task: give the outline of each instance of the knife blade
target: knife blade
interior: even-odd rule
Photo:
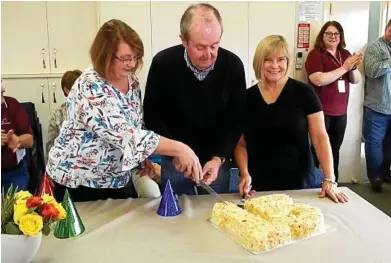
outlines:
[[[214,188],[212,188],[203,181],[201,180],[200,179],[199,184],[199,185],[204,189],[211,195],[215,198],[219,200],[221,202],[225,204],[226,204],[226,202],[217,192],[212,189]]]

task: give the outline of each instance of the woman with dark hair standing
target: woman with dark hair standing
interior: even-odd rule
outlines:
[[[309,54],[306,61],[305,66],[308,76],[308,81],[310,85],[314,87],[316,92],[319,97],[324,110],[326,127],[332,149],[336,181],[338,181],[339,175],[338,171],[339,161],[339,152],[344,138],[347,122],[347,111],[350,89],[350,83],[355,84],[359,82],[361,78],[361,74],[357,69],[358,64],[360,64],[363,58],[362,53],[354,53],[352,56],[349,51],[345,49],[346,45],[343,28],[337,21],[329,21],[323,25],[316,39],[314,48]],[[318,160],[316,164],[318,167]]]

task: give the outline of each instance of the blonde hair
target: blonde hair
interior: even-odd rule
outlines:
[[[274,52],[279,51],[283,52],[287,58],[288,65],[285,75],[287,75],[289,70],[290,64],[290,56],[286,39],[282,36],[278,35],[269,35],[260,41],[257,46],[254,56],[253,61],[253,67],[255,75],[258,81],[262,80],[264,79],[263,75],[263,66],[265,59],[269,56]]]

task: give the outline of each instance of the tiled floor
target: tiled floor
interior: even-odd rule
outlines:
[[[371,184],[341,184],[341,186],[346,186],[359,195],[391,217],[391,184],[389,183],[385,183],[387,184],[383,184],[383,191],[380,193],[375,193],[371,190],[370,185]]]

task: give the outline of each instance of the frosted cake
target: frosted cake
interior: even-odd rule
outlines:
[[[211,218],[211,222],[222,231],[233,237],[246,248],[252,251],[264,251],[289,243],[291,240],[291,231],[288,225],[280,222],[269,222],[244,210],[233,204],[227,202],[226,204],[220,203],[216,203],[214,206]]]
[[[298,203],[294,203],[292,198],[284,194],[274,194],[251,199],[245,202],[243,210],[233,203],[217,203],[214,205],[211,217],[211,223],[224,232],[233,237],[246,248],[250,250],[259,252],[272,249],[290,242],[294,239],[301,239],[309,236],[323,229],[324,225],[324,220],[322,212],[317,208],[306,204]]]

